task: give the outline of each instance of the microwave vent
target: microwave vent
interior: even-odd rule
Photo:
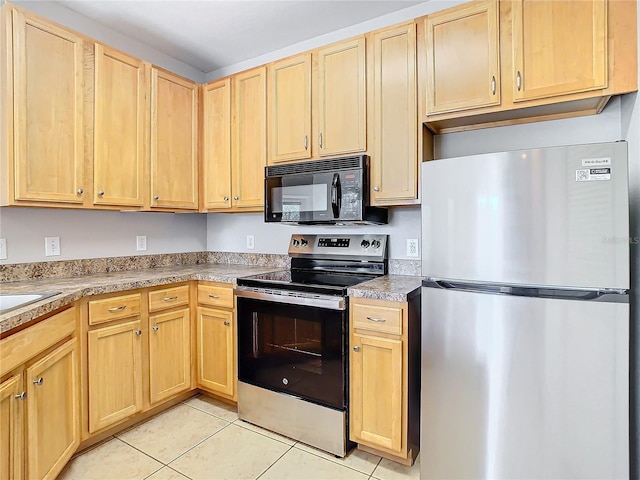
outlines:
[[[286,175],[284,174],[298,174],[325,171],[333,171],[341,169],[359,169],[364,167],[366,160],[366,155],[359,155],[361,156],[346,157],[295,163],[266,167],[266,177]]]

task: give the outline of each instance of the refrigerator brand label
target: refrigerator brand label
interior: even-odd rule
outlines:
[[[576,182],[599,181],[607,181],[611,179],[611,168],[592,168],[588,169],[576,169]]]
[[[611,158],[609,157],[605,157],[601,158],[596,158],[582,159],[582,166],[585,167],[611,166]]]

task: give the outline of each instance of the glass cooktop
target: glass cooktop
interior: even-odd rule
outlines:
[[[277,288],[291,290],[340,295],[346,295],[347,288],[375,278],[375,275],[365,275],[323,272],[298,271],[294,270],[284,270],[263,274],[239,278],[236,283],[240,286],[249,286],[263,288]]]

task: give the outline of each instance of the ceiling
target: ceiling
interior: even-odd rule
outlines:
[[[419,4],[425,1],[377,1],[361,0],[357,1],[279,0],[199,0],[57,0],[61,4],[76,12],[206,73],[244,61],[337,30]]]

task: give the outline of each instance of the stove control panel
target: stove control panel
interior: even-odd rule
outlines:
[[[371,235],[359,235],[354,234],[330,236],[326,235],[311,235],[293,234],[289,246],[289,254],[292,256],[315,256],[319,255],[326,256],[344,256],[375,257],[383,260],[387,258],[387,245],[388,239],[387,235],[369,234]]]

